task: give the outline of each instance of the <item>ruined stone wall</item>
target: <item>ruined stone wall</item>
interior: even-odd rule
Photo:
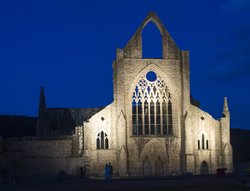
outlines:
[[[169,163],[173,160],[174,162],[167,167],[164,167],[164,174],[179,173],[183,167],[183,156],[182,151],[184,147],[183,130],[183,103],[189,105],[190,96],[189,79],[189,62],[188,53],[184,52],[182,56],[180,51],[167,31],[159,19],[155,14],[150,13],[142,23],[133,36],[122,51],[122,49],[117,49],[117,56],[116,60],[113,64],[114,76],[114,94],[116,111],[117,115],[122,111],[124,114],[124,121],[118,123],[118,127],[117,131],[120,137],[126,137],[125,141],[118,145],[118,149],[122,149],[123,144],[125,147],[124,155],[127,155],[128,167],[130,175],[142,175],[143,166],[145,162],[143,158],[140,156],[144,149],[147,150],[147,147],[144,147],[147,141],[152,143],[152,148],[158,145],[162,145],[163,150],[167,150],[166,142],[175,142],[175,152],[169,154],[169,159],[164,155],[159,156],[164,163]],[[168,137],[164,136],[160,137],[150,136],[132,136],[132,100],[133,92],[137,84],[141,77],[146,75],[148,71],[153,71],[164,80],[172,98],[172,103],[173,135]],[[162,37],[162,59],[146,59],[142,58],[142,38],[141,34],[145,26],[152,21],[158,28]],[[151,157],[145,165],[155,165],[154,164],[156,160],[150,153],[147,157]],[[156,167],[151,166],[152,170]],[[183,90],[185,90],[185,94],[184,96]],[[154,174],[156,172],[149,172]]]
[[[165,137],[166,136],[158,137],[151,136],[151,138],[144,136],[139,142],[158,140],[160,142],[154,144],[163,144],[164,140],[168,140],[170,139],[175,142],[175,152],[170,155],[174,161],[175,164],[169,165],[179,172],[184,169],[185,145],[184,116],[190,105],[190,91],[189,68],[189,56],[188,51],[182,51],[176,46],[174,41],[156,14],[150,13],[145,19],[128,42],[124,49],[117,49],[116,55],[116,59],[113,63],[113,69],[114,77],[113,81],[114,85],[114,102],[116,110],[117,122],[116,120],[117,129],[117,133],[119,136],[118,146],[118,150],[123,150],[123,155],[128,161],[130,174],[140,174],[143,161],[140,157],[140,152],[142,152],[143,148],[137,148],[143,146],[138,146],[138,137],[132,135],[132,97],[135,87],[141,76],[145,76],[148,71],[153,71],[163,79],[171,95],[173,111],[173,136]],[[142,58],[142,32],[144,28],[149,22],[153,22],[157,26],[162,37],[162,58],[156,59],[146,59]],[[168,173],[172,170],[164,170],[164,173]],[[120,118],[120,113],[123,113],[124,118]],[[166,160],[166,157],[162,156],[162,160]],[[166,150],[166,145],[162,148]]]
[[[187,141],[190,147],[193,147],[194,161],[194,173],[196,174],[200,174],[201,164],[204,160],[208,165],[208,173],[212,174],[216,173],[216,169],[221,167],[221,157],[220,159],[221,145],[220,123],[219,121],[214,119],[211,115],[203,111],[195,106],[191,105],[188,117],[188,120],[191,125],[192,129],[192,136],[187,138],[186,142]],[[204,135],[205,141],[205,147],[206,148],[202,149],[202,134]],[[198,142],[200,139],[200,148],[198,148]],[[207,145],[206,141],[208,141],[208,147],[207,149]]]
[[[158,75],[162,77],[166,84],[168,88],[172,98],[173,114],[173,133],[176,144],[175,152],[174,152],[169,155],[170,158],[167,160],[166,156],[158,156],[164,161],[163,163],[169,166],[165,165],[164,174],[176,174],[180,172],[180,168],[181,136],[181,109],[182,105],[181,86],[180,61],[178,60],[149,59],[148,59],[126,59],[122,62],[124,63],[124,80],[125,108],[127,123],[127,133],[129,162],[129,173],[132,175],[143,175],[142,168],[143,170],[143,158],[139,157],[142,148],[138,149],[143,145],[139,145],[137,138],[132,136],[132,93],[140,77],[150,71],[154,71]],[[166,150],[165,139],[163,138],[155,138],[147,138],[143,141],[152,141],[155,139],[160,141],[163,146],[163,150]],[[152,165],[155,163],[156,159],[150,158]],[[152,157],[149,151],[148,157]]]
[[[97,176],[103,176],[104,172],[104,168],[106,164],[110,162],[112,165],[114,170],[114,174],[116,174],[118,170],[117,165],[117,140],[118,138],[116,132],[116,125],[115,127],[116,118],[113,114],[114,108],[112,103],[93,116],[86,122],[84,124],[84,157],[90,168],[90,174]],[[108,149],[97,149],[97,143],[96,141],[99,133],[103,132],[107,134],[108,142]]]
[[[4,145],[5,152],[11,152],[20,151],[22,152],[22,156],[26,156],[31,157],[31,156],[44,157],[48,157],[52,156],[57,157],[70,157],[72,154],[72,140],[71,138],[67,139],[57,140],[44,140],[32,139],[24,138],[22,139],[7,139],[5,142],[5,147]]]
[[[72,174],[76,175],[80,167],[83,163],[82,158],[72,158],[72,139],[70,138],[58,140],[38,140],[34,138],[23,138],[21,139],[9,139],[5,140],[4,145],[4,151],[3,155],[4,159],[4,167],[10,170],[12,174],[56,174],[62,170],[68,174]]]
[[[84,123],[85,130],[84,137],[86,153],[90,161],[94,173],[102,172],[104,164],[106,163],[99,160],[100,154],[105,161],[112,160],[117,164],[118,171],[124,167],[120,164],[128,159],[128,173],[133,176],[143,175],[143,165],[145,157],[153,157],[153,154],[150,150],[151,147],[155,148],[159,144],[162,148],[160,156],[162,161],[165,165],[163,175],[180,174],[181,137],[182,95],[182,82],[181,65],[180,60],[150,59],[136,59],[122,58],[122,50],[119,49],[117,53],[119,57],[113,65],[115,75],[114,76],[115,95],[116,99],[114,103],[115,107],[113,108],[112,123],[106,123],[101,120],[101,116],[105,118],[111,110],[106,108],[91,118],[88,123]],[[154,71],[164,79],[171,94],[173,106],[173,126],[174,136],[157,138],[140,138],[132,136],[132,122],[131,115],[132,93],[141,75],[145,75],[150,70]],[[101,128],[105,129],[109,134],[109,128],[115,125],[114,129],[113,140],[118,142],[112,147],[117,151],[100,151],[96,150],[96,138],[93,139]],[[153,146],[144,148],[146,143],[152,143]],[[151,163],[154,164],[157,159],[155,157]],[[140,153],[144,153],[143,157]],[[148,156],[144,154],[148,152]],[[122,158],[122,152],[124,153]]]

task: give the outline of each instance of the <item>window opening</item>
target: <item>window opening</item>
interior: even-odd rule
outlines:
[[[162,37],[159,30],[155,24],[154,22],[149,22],[144,28],[142,32],[142,57],[145,58],[162,58]]]
[[[132,97],[132,135],[172,135],[173,133],[172,99],[169,92],[167,87],[163,79],[153,71],[149,71],[147,74],[142,76],[135,87]],[[151,73],[156,77],[149,80],[148,74]]]
[[[106,133],[102,131],[98,133],[96,140],[96,148],[99,149],[107,149],[109,148],[108,137]]]

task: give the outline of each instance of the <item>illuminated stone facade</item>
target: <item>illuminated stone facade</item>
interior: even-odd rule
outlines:
[[[62,146],[48,148],[54,151],[44,155],[54,158],[55,153],[62,153],[58,157],[62,161],[56,171],[62,169],[72,175],[85,163],[88,167],[88,174],[95,176],[102,176],[105,164],[111,162],[114,170],[114,174],[120,176],[144,176],[151,175],[155,176],[172,175],[177,175],[189,173],[198,174],[214,174],[217,168],[227,168],[227,172],[232,172],[232,148],[230,142],[230,117],[226,97],[224,101],[224,107],[222,117],[217,121],[209,114],[201,110],[190,95],[190,83],[189,52],[180,50],[175,44],[173,40],[157,16],[151,12],[139,27],[124,49],[117,49],[113,68],[114,102],[104,108],[90,109],[59,109],[46,107],[44,92],[41,89],[37,135],[36,140],[26,140],[25,144],[40,145],[50,145],[53,141]],[[162,39],[162,59],[148,59],[142,58],[142,39],[141,35],[144,28],[149,22],[153,22],[160,31]],[[49,160],[43,158],[44,154],[35,154],[39,152],[34,149],[32,156],[37,156],[35,160]],[[14,144],[13,140],[5,140],[10,144]],[[61,136],[67,134],[67,139]]]

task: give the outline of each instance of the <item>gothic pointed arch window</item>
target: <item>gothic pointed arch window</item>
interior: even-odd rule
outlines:
[[[133,134],[137,134],[137,104],[135,100],[136,99],[133,99],[132,106],[132,120]]]
[[[209,143],[208,136],[203,132],[204,133],[200,133],[198,137],[198,150],[205,150],[209,149]]]
[[[171,100],[169,100],[168,105],[168,133],[171,134],[172,134],[172,104]]]
[[[132,135],[173,135],[172,104],[172,99],[169,91],[164,81],[161,76],[150,70],[146,75],[142,75],[135,87],[132,96]]]
[[[154,105],[154,101],[152,100],[151,100],[150,105],[150,123],[151,135],[154,135],[155,133],[155,118],[154,107],[155,109]]]
[[[202,149],[205,149],[205,141],[204,134],[202,134]]]
[[[97,134],[96,143],[96,149],[108,149],[109,147],[108,142],[109,144],[107,133],[103,132],[105,131],[101,131]]]

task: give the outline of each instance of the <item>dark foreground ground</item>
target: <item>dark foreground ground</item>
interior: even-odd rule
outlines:
[[[231,191],[246,190],[250,190],[250,177],[245,177],[245,181],[246,183],[245,187],[239,185],[239,181],[234,177],[227,177],[205,176],[191,176],[189,177],[178,177],[146,179],[117,179],[109,181],[101,180],[93,180],[81,181],[77,180],[73,181],[67,181],[48,183],[28,185],[0,185],[0,191],[29,191],[33,190],[38,191],[51,191],[57,190],[64,191],[68,190],[77,191],[88,191],[86,190],[95,191],[151,191],[155,190],[162,191],[199,191]]]

